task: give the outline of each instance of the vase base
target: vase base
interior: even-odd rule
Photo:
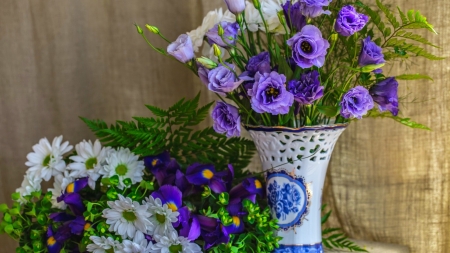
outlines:
[[[304,245],[300,246],[292,245],[280,245],[280,247],[273,251],[271,252],[274,253],[323,253],[323,248],[322,243],[317,243],[319,244],[309,245]]]

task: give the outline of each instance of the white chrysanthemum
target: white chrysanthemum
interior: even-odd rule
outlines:
[[[104,236],[100,237],[96,236],[92,236],[91,235],[90,240],[94,243],[87,245],[87,250],[88,252],[99,253],[107,253],[114,252],[119,249],[120,243],[112,238],[111,237],[105,238]]]
[[[78,178],[89,177],[88,184],[91,189],[95,189],[96,182],[100,176],[99,172],[104,164],[108,153],[106,148],[102,148],[100,141],[96,140],[93,145],[90,139],[88,142],[84,140],[75,146],[77,154],[76,156],[71,156],[70,159],[75,162],[71,163],[67,167],[71,170],[70,175],[71,177]]]
[[[63,135],[55,138],[54,139],[51,145],[47,139],[48,138],[42,138],[39,143],[33,146],[33,152],[29,153],[27,156],[28,161],[25,164],[30,167],[28,172],[34,174],[39,177],[43,178],[45,181],[49,181],[51,177],[62,173],[65,169],[66,165],[63,159],[63,155],[71,150],[72,146],[67,141],[63,143],[62,142]]]
[[[127,148],[120,148],[119,150],[110,152],[106,159],[106,163],[98,173],[107,177],[111,177],[115,175],[119,175],[119,183],[118,188],[122,189],[126,186],[122,180],[129,178],[133,184],[141,182],[144,173],[143,170],[145,169],[144,162],[138,160],[139,156],[138,156],[133,153]]]
[[[261,6],[264,17],[268,25],[269,31],[272,32],[281,34],[285,34],[285,31],[283,25],[281,24],[277,14],[278,12],[283,10],[281,5],[285,3],[287,1],[283,0],[264,0],[262,1],[261,2]],[[261,25],[260,29],[264,31],[264,25]]]
[[[41,186],[42,178],[41,178],[29,173],[28,173],[24,176],[24,180],[23,180],[20,188],[16,189],[16,192],[20,193],[21,198],[17,201],[22,204],[26,203],[26,200],[22,197],[31,195],[32,192],[40,191],[41,190]]]
[[[118,252],[123,253],[150,253],[153,245],[153,243],[144,238],[143,234],[142,236],[137,236],[132,240],[134,241],[127,240],[123,240],[121,248]]]
[[[206,33],[209,30],[222,20],[223,14],[222,8],[212,11],[208,12],[206,16],[204,18],[201,26],[200,26],[196,29],[189,32],[187,34],[191,39],[193,43],[193,47],[195,52],[198,52],[199,48],[203,45],[203,40]]]
[[[181,236],[179,237],[176,231],[172,231],[172,232],[165,236],[155,235],[154,238],[157,243],[153,245],[151,253],[164,253],[169,252],[190,253],[202,253],[200,246],[196,244],[191,242],[184,237]]]
[[[51,200],[53,208],[57,208],[63,210],[65,210],[67,206],[64,202],[65,201],[58,202],[57,199],[66,189],[69,184],[75,181],[75,179],[69,176],[69,172],[65,170],[64,174],[60,174],[56,176],[53,185],[54,188],[49,188],[48,191],[52,192],[52,196]]]
[[[117,234],[122,236],[122,238],[133,238],[137,233],[139,237],[141,233],[146,233],[148,228],[152,225],[148,218],[152,215],[147,211],[148,208],[146,204],[142,205],[137,202],[118,194],[119,200],[114,201],[108,201],[107,203],[110,208],[103,210],[103,217],[107,219],[106,222],[109,226],[110,224],[109,230],[114,232]]]
[[[148,208],[148,212],[152,215],[149,219],[152,225],[148,227],[148,234],[153,235],[162,235],[167,234],[174,230],[172,222],[173,223],[178,221],[179,212],[173,211],[165,203],[164,206],[159,198],[154,199],[151,195],[150,197],[146,198]]]

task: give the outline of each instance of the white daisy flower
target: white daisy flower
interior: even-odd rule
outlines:
[[[103,217],[107,219],[106,222],[110,226],[108,230],[122,236],[122,238],[132,238],[136,236],[141,236],[141,233],[147,233],[147,227],[150,227],[152,225],[148,218],[152,215],[147,211],[147,205],[142,205],[137,202],[125,197],[118,194],[119,200],[113,201],[108,201],[107,203],[110,208],[103,210]]]
[[[65,210],[67,206],[64,202],[64,201],[59,202],[58,203],[57,198],[61,196],[62,194],[66,189],[69,184],[75,181],[75,179],[69,176],[69,172],[65,170],[64,174],[60,174],[56,176],[53,185],[54,188],[49,188],[48,191],[52,192],[52,196],[51,200],[53,208],[57,208],[63,210]]]
[[[26,200],[22,197],[31,195],[32,192],[40,191],[41,190],[41,186],[42,178],[41,178],[29,173],[28,172],[25,176],[20,188],[16,189],[16,192],[20,193],[21,198],[17,201],[22,204],[26,203]]]
[[[105,238],[104,236],[100,237],[96,236],[92,236],[91,235],[90,240],[94,243],[87,245],[87,250],[88,252],[99,253],[108,253],[115,252],[119,249],[120,243],[112,238],[111,237]]]
[[[176,231],[173,231],[166,236],[156,235],[155,234],[154,238],[157,243],[153,245],[151,253],[164,253],[168,252],[189,253],[202,253],[200,246],[194,243],[192,243],[184,237],[181,236],[179,237]]]
[[[89,177],[88,185],[94,190],[96,182],[100,176],[99,172],[106,161],[106,158],[108,153],[106,148],[102,148],[100,141],[96,140],[93,145],[90,140],[88,141],[83,140],[83,141],[75,146],[77,154],[76,156],[71,156],[70,159],[75,163],[70,163],[67,167],[71,170],[70,175],[71,177],[78,178]]]
[[[122,253],[150,253],[152,248],[153,244],[150,240],[149,242],[143,235],[141,236],[137,236],[132,240],[134,241],[127,240],[123,240],[122,245],[122,246],[119,252]]]
[[[198,28],[187,33],[188,35],[191,39],[193,43],[193,47],[195,52],[198,52],[199,48],[203,45],[203,40],[205,35],[207,31],[214,27],[214,25],[218,23],[222,20],[223,16],[223,13],[222,8],[212,11],[208,12],[206,16],[204,18],[201,26],[198,27]]]
[[[165,204],[163,205],[161,200],[158,198],[155,199],[151,196],[145,199],[148,207],[148,212],[152,215],[149,219],[152,225],[148,227],[148,234],[153,235],[162,235],[167,234],[174,231],[173,223],[178,221],[179,212],[173,211]]]
[[[42,138],[39,143],[33,146],[33,152],[29,153],[27,156],[28,161],[25,164],[30,167],[28,172],[40,177],[46,181],[50,180],[51,176],[55,176],[65,171],[66,165],[63,159],[63,155],[68,152],[73,148],[67,141],[63,143],[62,142],[63,135],[55,138],[54,139],[51,145],[47,139],[48,138]]]
[[[143,170],[145,169],[144,162],[138,160],[139,156],[135,155],[127,148],[120,148],[119,150],[110,152],[110,153],[106,159],[107,164],[103,166],[99,173],[107,177],[111,177],[115,175],[119,175],[119,183],[118,188],[122,190],[125,186],[122,180],[129,178],[133,184],[141,182],[144,173]]]
[[[284,28],[279,19],[277,14],[278,12],[283,10],[282,6],[280,6],[286,2],[285,0],[264,0],[262,1],[261,2],[261,6],[264,17],[268,25],[269,31],[272,32],[280,34],[285,34],[285,32]],[[260,29],[264,31],[265,29],[263,23],[260,28]]]

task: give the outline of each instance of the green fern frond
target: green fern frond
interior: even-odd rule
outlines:
[[[407,43],[405,39],[401,39],[393,38],[386,43],[385,47],[389,47],[398,49],[415,54],[415,56],[419,56],[424,57],[431,60],[439,60],[446,59],[443,57],[439,57],[432,54],[423,48],[419,46],[413,44]]]
[[[396,29],[400,27],[400,23],[398,22],[396,17],[395,16],[387,7],[382,4],[380,0],[376,0],[377,5],[381,11],[385,14],[390,24]]]
[[[411,128],[421,129],[426,130],[431,130],[430,128],[424,125],[411,120],[410,118],[402,118],[398,116],[394,116],[389,112],[382,112],[375,110],[371,110],[365,117],[385,118],[389,118],[395,120],[395,121]]]
[[[407,13],[407,18],[408,16],[409,23],[403,25],[403,29],[417,29],[424,28],[436,34],[437,34],[432,25],[427,22],[427,18],[420,13],[420,11],[410,10]]]
[[[402,75],[396,76],[396,79],[399,80],[417,80],[422,79],[429,80],[433,81],[433,80],[430,76],[421,74],[404,74]]]
[[[413,34],[412,32],[400,31],[395,34],[395,37],[400,37],[412,40],[423,44],[432,46],[436,48],[440,48],[439,46],[435,45],[427,40],[427,39],[417,34]]]

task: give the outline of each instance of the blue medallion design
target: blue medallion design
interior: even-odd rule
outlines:
[[[280,245],[280,247],[271,252],[274,253],[323,253],[323,248],[321,243],[313,245],[296,246]]]
[[[305,185],[302,178],[298,179],[294,179],[282,171],[275,173],[268,173],[267,180],[267,189],[268,203],[271,209],[274,218],[278,219],[278,224],[282,229],[286,229],[296,225],[300,225],[302,215],[306,213],[308,204],[308,196]]]

